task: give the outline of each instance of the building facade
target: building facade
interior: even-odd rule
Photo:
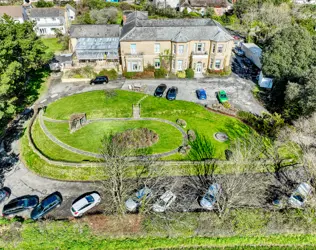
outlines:
[[[142,72],[147,65],[152,65],[157,69],[163,67],[168,69],[175,73],[179,71],[183,71],[188,68],[192,68],[196,74],[205,73],[208,69],[215,70],[222,70],[230,65],[231,54],[234,42],[229,33],[218,23],[210,19],[177,19],[155,20],[148,20],[145,12],[135,12],[128,15],[122,30],[120,41],[120,46],[122,65],[124,71],[131,72]]]

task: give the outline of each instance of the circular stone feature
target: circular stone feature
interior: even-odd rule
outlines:
[[[229,138],[226,133],[220,132],[218,132],[214,134],[214,138],[219,141],[222,142],[224,142],[228,140]]]
[[[130,148],[144,148],[149,147],[156,143],[159,139],[159,136],[153,131],[147,128],[137,128],[133,129],[129,129],[123,132],[115,134],[112,139],[114,143],[118,143],[125,147]]]

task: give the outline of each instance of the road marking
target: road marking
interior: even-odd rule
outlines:
[[[51,94],[51,98],[53,98],[59,95],[57,93],[52,95]]]
[[[46,99],[43,100],[39,103],[43,103],[48,100]]]

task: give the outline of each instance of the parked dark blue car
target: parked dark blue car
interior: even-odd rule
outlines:
[[[178,92],[178,88],[173,86],[170,88],[169,87],[166,97],[168,100],[175,100]]]
[[[3,207],[2,215],[5,216],[18,213],[27,209],[33,208],[34,207],[38,205],[39,200],[38,196],[34,195],[25,195],[27,196],[22,196],[14,199],[12,200]]]
[[[207,98],[206,91],[203,89],[198,89],[197,91],[196,89],[196,94],[198,99],[201,100],[206,100]]]
[[[42,217],[48,213],[55,208],[60,206],[62,202],[62,197],[60,193],[58,192],[54,192],[41,201],[32,211],[31,214],[31,218],[34,220],[36,220]]]

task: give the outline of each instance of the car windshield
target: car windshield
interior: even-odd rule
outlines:
[[[224,93],[220,94],[221,98],[226,98],[226,94],[222,94]]]
[[[177,91],[175,89],[171,89],[170,92],[170,94],[173,94]]]
[[[157,91],[161,92],[162,91],[164,90],[164,86],[158,86]]]
[[[164,207],[168,204],[163,200],[161,198],[158,202],[158,205],[162,207]]]
[[[17,201],[10,203],[6,205],[6,210],[11,210],[11,209],[19,206],[19,202]]]
[[[87,197],[86,195],[86,199],[88,203],[93,203],[94,202],[94,198],[90,195],[88,195]]]
[[[298,195],[294,195],[293,197],[300,202],[304,202],[304,200],[302,196]]]

